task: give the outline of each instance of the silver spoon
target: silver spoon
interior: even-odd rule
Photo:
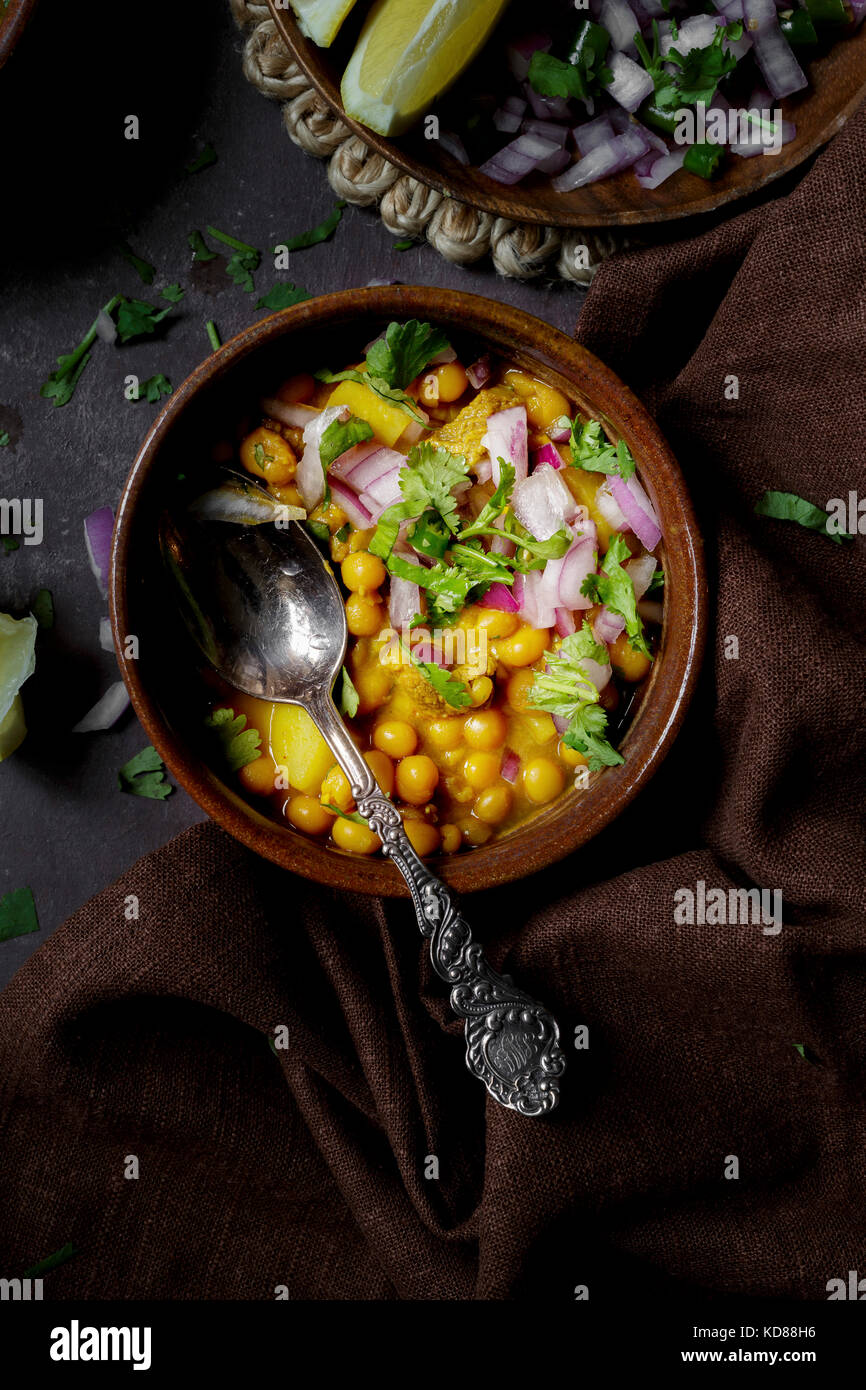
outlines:
[[[183,532],[166,516],[161,527],[162,553],[182,596],[181,610],[189,631],[212,666],[232,686],[252,697],[302,706],[315,722],[349,781],[358,811],[382,841],[383,852],[396,863],[410,887],[422,936],[430,940],[430,957],[436,973],[451,987],[451,1007],[465,1022],[466,1064],[499,1103],[526,1116],[540,1115],[556,1107],[564,1064],[556,1022],[546,1009],[490,967],[461,913],[456,898],[417,855],[406,835],[398,809],[381,791],[365,759],[360,754],[333,702],[332,690],[347,653],[347,626],[344,604],[332,571],[307,533],[295,520],[246,526],[223,521],[190,521]]]

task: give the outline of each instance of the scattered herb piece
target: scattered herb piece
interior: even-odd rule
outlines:
[[[243,767],[257,760],[260,755],[261,737],[256,728],[247,728],[247,718],[243,713],[235,715],[234,709],[220,707],[205,719],[205,726],[217,734],[223,755],[230,771],[237,772]]]
[[[263,296],[257,302],[254,308],[259,309],[265,308],[275,311],[279,311],[310,299],[311,295],[305,289],[290,282],[282,282],[276,284]]]
[[[327,524],[321,521],[308,519],[306,523],[307,527],[317,539],[324,542],[329,542],[331,534]]]
[[[148,746],[127,762],[118,772],[118,784],[121,791],[144,798],[162,800],[169,796],[173,789],[166,779],[164,764],[153,746]]]
[[[19,549],[19,541],[11,536],[5,535],[2,538],[5,554],[9,554]]]
[[[207,229],[208,235],[233,249],[234,253],[226,264],[226,272],[231,280],[247,293],[254,293],[253,275],[261,263],[261,252],[254,247],[209,225]]]
[[[660,51],[658,21],[652,20],[653,47],[651,51],[639,32],[634,35],[634,43],[641,61],[653,80],[655,88],[654,105],[664,111],[672,111],[681,106],[694,105],[699,102],[710,103],[719,84],[737,65],[737,58],[722,46],[726,38],[735,41],[743,35],[743,25],[738,21],[717,29],[712,42],[703,48],[696,48],[683,55],[673,48],[663,58]],[[669,71],[670,65],[679,70],[675,74]],[[675,40],[678,36],[672,31]]]
[[[410,238],[394,242],[393,250],[400,252],[403,252],[413,248],[416,244],[414,240]]]
[[[334,420],[323,432],[320,444],[320,455],[323,468],[326,472],[333,462],[352,447],[373,438],[374,432],[368,422],[350,414],[347,421]]]
[[[178,283],[174,283],[163,288],[160,292],[161,297],[173,303],[178,303],[184,296],[185,292]]]
[[[41,629],[53,629],[55,616],[52,592],[46,588],[42,588],[37,593],[31,606],[31,611]]]
[[[393,322],[388,325],[384,337],[373,343],[367,354],[367,363],[370,375],[383,379],[390,387],[404,390],[436,356],[450,346],[445,334],[428,324],[411,320],[401,324]]]
[[[342,669],[342,680],[339,707],[342,714],[351,718],[356,715],[359,705],[359,694],[345,665]]]
[[[348,812],[342,809],[333,803],[324,802],[323,806],[335,815],[340,818],[352,821],[366,826],[369,823],[357,812]]]
[[[119,340],[123,344],[137,337],[149,336],[155,333],[157,327],[171,312],[171,306],[161,309],[144,301],[122,297],[117,310],[117,325]]]
[[[169,396],[173,389],[170,381],[165,375],[160,373],[139,384],[137,395],[130,398],[133,402],[144,399],[151,403],[157,403],[162,396]]]
[[[216,259],[216,253],[210,250],[204,240],[202,233],[198,230],[193,230],[188,237],[188,243],[193,252],[193,257],[194,261],[205,262]]]
[[[663,569],[661,567],[655,571],[645,592],[645,596],[649,596],[663,591],[665,586],[665,574]]]
[[[221,346],[221,340],[215,324],[213,320],[206,321],[206,331],[212,350],[217,351]]]
[[[34,933],[40,929],[32,891],[28,886],[7,892],[0,900],[0,942],[24,935]]]
[[[38,1278],[65,1263],[79,1252],[71,1243],[67,1243],[57,1251],[24,1271],[24,1278]]]
[[[599,80],[610,79],[610,70],[602,66],[594,70],[593,66],[561,60],[548,53],[537,51],[532,54],[528,75],[529,84],[539,95],[586,101],[590,98]],[[594,58],[594,52],[590,49],[587,58]]]
[[[186,165],[186,170],[187,174],[194,174],[214,164],[217,160],[217,155],[212,145],[207,143],[201,153]]]
[[[756,514],[770,518],[795,522],[801,526],[827,536],[838,545],[846,540],[853,540],[854,536],[846,532],[828,529],[829,513],[793,493],[767,490],[755,505],[754,510]]]
[[[413,661],[413,663],[439,696],[450,706],[457,709],[464,708],[472,703],[472,696],[465,683],[453,676],[451,672],[432,662]]]
[[[607,712],[598,704],[599,692],[581,664],[588,659],[604,664],[607,658],[606,648],[597,642],[589,624],[585,619],[581,630],[566,637],[558,651],[547,657],[544,671],[536,674],[529,698],[532,705],[570,722],[562,740],[570,747],[587,757],[590,771],[622,763],[624,759],[606,738]]]
[[[623,617],[630,645],[647,657],[651,657],[644,634],[642,621],[637,611],[636,600],[633,582],[621,562],[632,558],[627,542],[619,532],[612,537],[600,574],[591,573],[583,583],[581,592],[595,602],[605,605],[612,611]]]
[[[349,537],[351,528],[348,522],[342,525],[337,531],[334,536],[334,540],[339,544],[345,543]]]
[[[90,350],[97,336],[97,327],[101,319],[97,318],[76,348],[69,353],[57,358],[58,367],[40,387],[40,396],[54,400],[55,407],[65,406],[72,397],[82,373],[90,359]],[[116,295],[104,305],[101,314],[110,316],[123,299],[120,295]]]
[[[276,244],[272,249],[275,255],[283,246],[289,252],[305,249],[328,240],[334,233],[341,220],[343,211],[347,204],[343,199],[336,203],[332,212],[321,222],[312,228],[292,238],[287,238],[284,242]]]
[[[127,241],[118,243],[117,249],[126,261],[134,267],[143,283],[147,285],[152,284],[155,274],[155,267],[134,252]]]
[[[0,431],[0,447],[7,447],[10,442],[10,436],[8,431],[2,430],[4,431]]]
[[[616,474],[626,480],[634,474],[636,467],[635,461],[624,441],[620,440],[616,446],[609,443],[603,433],[599,420],[590,420],[582,427],[576,418],[571,427],[571,446],[572,464],[587,471]]]
[[[464,458],[427,442],[411,448],[399,476],[399,485],[405,501],[390,506],[382,515],[370,544],[370,551],[386,560],[392,551],[402,521],[420,516],[429,509],[437,512],[450,532],[457,533],[460,521],[456,500],[452,490],[467,474],[468,466]]]

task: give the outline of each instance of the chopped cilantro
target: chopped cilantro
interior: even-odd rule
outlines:
[[[127,241],[119,242],[117,248],[123,257],[137,272],[144,284],[148,285],[152,284],[155,274],[155,267],[136,254]]]
[[[593,83],[593,74],[581,65],[562,60],[549,53],[538,50],[532,54],[528,75],[529,82],[533,89],[542,96],[584,100],[590,96]],[[607,69],[600,69],[597,75],[601,75]]]
[[[609,443],[603,434],[600,421],[592,419],[581,427],[576,418],[571,427],[571,446],[572,464],[584,470],[618,475],[624,479],[631,477],[636,469],[635,461],[624,441],[620,440],[616,446]]]
[[[793,521],[805,528],[813,530],[827,536],[837,544],[854,538],[847,532],[828,529],[829,513],[793,493],[767,490],[755,505],[754,510],[756,514],[774,519]]]
[[[305,289],[290,282],[281,282],[274,285],[271,290],[257,301],[255,308],[260,309],[265,308],[275,311],[279,311],[310,299],[311,295]]]
[[[247,293],[254,293],[253,276],[261,261],[261,252],[254,247],[209,225],[207,229],[208,235],[233,249],[233,254],[226,264],[226,272],[231,280]]]
[[[621,561],[632,558],[627,542],[620,533],[614,533],[601,568],[601,573],[588,575],[582,586],[582,593],[594,602],[599,602],[623,617],[630,645],[647,657],[651,655],[645,639],[642,622],[637,609],[633,582]]]
[[[659,568],[654,572],[646,591],[646,596],[648,597],[656,593],[660,593],[664,590],[665,582],[665,574],[663,569]]]
[[[347,521],[334,533],[334,540],[339,544],[345,543],[349,538],[351,529],[350,525]],[[327,532],[327,527],[324,528]]]
[[[184,296],[185,292],[178,283],[165,286],[160,292],[160,296],[172,303],[178,303]]]
[[[334,803],[324,802],[323,806],[337,817],[355,822],[364,825],[368,824],[365,818],[361,816],[359,812],[348,812],[342,809]]]
[[[158,325],[171,313],[171,306],[161,309],[141,300],[122,297],[117,308],[117,325],[119,340],[123,344],[137,337],[153,335]]]
[[[598,704],[587,704],[579,710],[563,736],[564,744],[587,756],[589,771],[597,771],[606,766],[614,766],[624,762],[622,755],[612,746],[606,736],[607,716],[603,707]]]
[[[341,220],[343,211],[347,204],[343,199],[336,203],[332,212],[321,222],[312,228],[292,238],[287,238],[284,242],[276,244],[272,249],[275,255],[281,247],[285,247],[290,253],[298,250],[305,249],[328,240],[334,233]]]
[[[450,706],[457,709],[464,708],[472,703],[472,696],[465,683],[457,678],[449,671],[432,662],[415,661],[413,657],[413,663],[438,695]]]
[[[134,795],[150,799],[163,800],[170,795],[173,789],[166,779],[164,765],[157,752],[152,746],[148,746],[126,763],[118,772],[118,784],[121,791]]]
[[[396,251],[403,252],[413,248],[416,244],[414,240],[409,238],[394,242],[393,249]]]
[[[393,322],[388,325],[384,336],[372,344],[366,357],[370,375],[382,379],[392,388],[405,389],[438,354],[450,346],[444,333],[428,324],[412,320],[402,324]]]
[[[247,727],[247,718],[243,713],[235,715],[234,709],[219,708],[206,718],[205,726],[216,733],[220,744],[222,753],[230,771],[237,772],[243,767],[257,760],[260,755],[261,737],[257,729]]]
[[[4,553],[7,555],[19,549],[19,541],[11,536],[5,535],[2,538],[4,549]]]
[[[162,373],[155,375],[140,383],[137,395],[130,398],[133,402],[144,399],[151,403],[156,403],[164,396],[170,395],[173,389],[170,380]]]
[[[198,230],[193,230],[188,237],[188,243],[193,252],[193,257],[194,261],[205,262],[216,259],[216,253],[210,250],[204,240],[202,233]]]
[[[7,447],[10,442],[10,436],[8,431],[0,430],[0,447]]]
[[[100,320],[98,317],[91,326],[78,346],[69,353],[57,358],[58,367],[40,387],[40,396],[54,400],[55,407],[65,406],[72,397],[82,373],[90,359],[90,349],[95,341]],[[110,316],[123,299],[120,295],[116,295],[104,305],[101,314]]]
[[[737,65],[737,58],[723,47],[725,39],[735,40],[743,35],[743,25],[737,21],[729,25],[718,28],[711,43],[703,48],[696,48],[683,55],[674,48],[663,58],[660,52],[658,24],[654,19],[652,23],[653,46],[651,51],[639,32],[634,35],[634,42],[641,61],[655,84],[654,104],[663,110],[670,111],[684,105],[709,104],[719,84]],[[679,70],[674,74],[668,70],[671,65]]]
[[[191,161],[186,166],[186,173],[191,175],[201,171],[217,162],[217,155],[212,145],[208,143],[200,153]]]
[[[213,320],[208,320],[205,326],[209,342],[213,351],[217,351],[221,346],[221,341],[219,333]]]
[[[402,410],[418,423],[425,424],[425,418],[419,410],[415,402],[403,390],[390,386],[386,380],[351,368],[336,374],[322,368],[314,374],[317,380],[333,383],[349,380],[354,381],[365,386],[390,404]]]
[[[78,1253],[73,1244],[67,1243],[58,1250],[24,1271],[23,1277],[31,1279],[42,1277],[47,1273],[65,1263],[71,1258]]]
[[[581,630],[566,637],[558,651],[547,657],[544,671],[536,673],[529,698],[530,704],[570,722],[563,736],[565,744],[587,756],[590,771],[598,771],[602,766],[623,763],[623,758],[610,744],[606,737],[607,717],[605,710],[598,704],[599,693],[582,664],[587,659],[602,663],[606,662],[607,650],[596,641],[589,623],[585,619]]]
[[[0,942],[24,935],[34,933],[40,929],[32,891],[28,886],[7,892],[0,900]]]
[[[308,519],[306,522],[307,527],[317,539],[324,542],[329,542],[331,534],[327,524],[321,521]]]
[[[347,669],[344,665],[342,669],[342,679],[339,706],[341,713],[351,718],[356,715],[359,705],[359,695]]]
[[[323,468],[326,472],[333,462],[352,447],[373,438],[374,432],[369,423],[352,415],[344,422],[336,419],[323,432],[320,444],[320,455]]]
[[[53,598],[51,591],[46,588],[38,590],[31,606],[31,611],[41,629],[49,629],[53,627],[55,618]]]
[[[405,466],[400,470],[399,483],[404,501],[390,506],[382,515],[369,547],[372,552],[385,560],[391,554],[402,521],[418,517],[430,508],[437,512],[450,532],[457,533],[460,519],[453,487],[465,478],[469,467],[464,458],[425,441],[409,450]]]

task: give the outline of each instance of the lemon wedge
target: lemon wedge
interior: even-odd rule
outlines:
[[[377,0],[364,26],[357,45],[344,74],[340,93],[346,113],[382,135],[399,134],[428,112],[438,97],[450,86],[481,49],[507,5],[508,0]]]
[[[291,6],[297,17],[301,31],[320,47],[328,47],[332,43],[344,21],[355,4],[355,0],[290,0]]]

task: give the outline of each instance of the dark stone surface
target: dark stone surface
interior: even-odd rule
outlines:
[[[0,430],[9,430],[11,445],[0,451],[0,496],[44,499],[45,541],[0,558],[0,610],[21,615],[43,585],[55,595],[56,627],[38,638],[38,671],[25,688],[30,735],[18,753],[0,767],[0,891],[32,886],[42,930],[0,946],[2,984],[69,913],[143,855],[203,815],[180,788],[164,803],[120,794],[116,769],[148,742],[130,712],[111,732],[78,737],[69,730],[117,675],[114,657],[98,647],[99,618],[107,611],[87,564],[81,522],[97,506],[116,503],[127,471],[157,407],[123,398],[124,377],[164,372],[176,387],[208,351],[204,321],[214,318],[224,340],[257,317],[253,300],[230,282],[216,262],[193,270],[186,235],[209,223],[263,249],[320,221],[335,204],[324,167],[293,147],[282,127],[279,107],[249,87],[241,72],[241,41],[225,1],[208,7],[188,2],[137,10],[100,0],[83,7],[43,0],[19,48],[0,76],[2,297],[0,339]],[[583,293],[571,286],[506,282],[487,268],[465,271],[444,262],[427,244],[401,254],[375,213],[348,207],[333,242],[297,254],[287,277],[264,264],[256,279],[261,294],[278,278],[291,278],[316,294],[388,278],[460,288],[508,300],[571,332]],[[187,293],[158,337],[118,347],[97,343],[72,402],[58,410],[38,393],[58,354],[71,350],[115,291],[156,302],[159,287],[180,281]],[[158,269],[150,288],[112,247],[120,236]],[[218,150],[218,164],[191,177],[183,169],[208,141]],[[123,139],[124,118],[133,113],[141,120],[139,142]]]

